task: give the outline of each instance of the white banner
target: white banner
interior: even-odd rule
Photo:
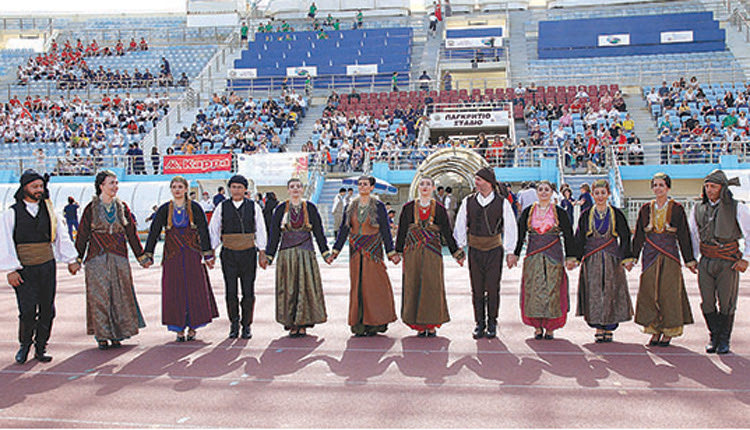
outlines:
[[[257,78],[257,68],[243,68],[241,69],[228,69],[228,79],[250,79]]]
[[[501,127],[505,127],[509,126],[509,116],[507,111],[493,111],[491,112],[443,112],[431,114],[429,124],[430,128],[478,128]]]
[[[502,38],[498,37],[475,37],[471,38],[450,38],[446,39],[446,48],[451,49],[474,48],[489,48],[502,47]]]
[[[293,177],[299,178],[303,183],[307,183],[308,173],[308,153],[300,152],[286,152],[288,153],[246,154],[239,154],[237,157],[237,163],[238,173],[253,179],[256,185],[267,186],[281,186],[286,185],[288,180]]]
[[[301,66],[297,67],[287,67],[287,77],[301,77],[310,76],[314,77],[317,76],[317,66]]]
[[[630,34],[613,34],[609,35],[598,35],[598,47],[617,46],[623,46],[630,45]]]
[[[678,43],[693,42],[693,31],[671,31],[669,32],[660,32],[660,43]]]
[[[365,65],[347,65],[347,75],[372,75],[378,73],[378,64],[367,64]]]

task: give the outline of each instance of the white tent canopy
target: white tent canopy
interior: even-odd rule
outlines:
[[[151,214],[153,205],[158,205],[167,201],[171,195],[168,180],[158,182],[120,182],[119,187],[118,197],[128,205],[136,218],[138,229],[146,229],[148,223],[144,220]],[[49,183],[50,196],[58,216],[62,216],[62,211],[67,202],[68,197],[72,196],[81,205],[80,216],[85,205],[89,203],[94,193],[93,181],[85,183]],[[0,184],[0,209],[6,210],[15,202],[14,195],[18,188],[18,184]]]

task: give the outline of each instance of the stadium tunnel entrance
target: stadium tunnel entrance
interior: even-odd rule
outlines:
[[[423,161],[417,169],[409,189],[409,198],[418,198],[418,184],[421,177],[426,176],[432,178],[437,186],[451,187],[453,197],[460,201],[474,189],[474,175],[479,169],[489,166],[488,162],[480,155],[471,149],[457,147],[442,149],[432,154]]]

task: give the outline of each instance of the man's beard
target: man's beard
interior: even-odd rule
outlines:
[[[37,202],[42,200],[43,194],[42,192],[33,193],[29,193],[29,192],[24,190],[25,197],[32,200],[37,201]]]

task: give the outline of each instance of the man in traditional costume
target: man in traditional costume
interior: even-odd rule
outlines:
[[[690,270],[697,274],[697,263],[694,257],[686,213],[682,205],[669,198],[668,193],[671,188],[671,178],[663,173],[656,173],[651,180],[651,186],[656,198],[641,207],[636,224],[632,247],[633,255],[636,259],[642,253],[642,270],[636,304],[635,322],[643,327],[643,332],[652,335],[648,345],[655,346],[668,346],[672,338],[682,335],[684,325],[694,323],[683,280],[680,254]]]
[[[517,227],[513,210],[504,193],[505,187],[498,184],[493,168],[486,167],[479,170],[475,175],[476,192],[464,198],[455,221],[454,237],[459,248],[469,245],[468,255],[474,314],[476,325],[472,336],[476,339],[484,337],[493,338],[497,336],[497,321],[500,296],[499,297],[503,258],[506,249],[511,252],[516,248],[517,234]]]
[[[216,249],[221,243],[222,249],[220,254],[222,270],[225,282],[225,294],[230,326],[229,338],[236,339],[240,334],[240,325],[242,329],[241,337],[249,340],[252,336],[250,325],[253,321],[253,315],[255,299],[254,286],[256,275],[256,264],[265,269],[268,264],[265,253],[267,242],[266,227],[262,209],[258,204],[245,197],[245,193],[248,187],[248,180],[243,175],[234,175],[228,182],[231,198],[221,202],[215,207],[209,227],[212,249]],[[238,296],[238,278],[242,289],[242,301]]]
[[[358,179],[359,197],[355,198],[345,209],[343,218],[332,254],[325,260],[330,264],[338,255],[348,238],[350,246],[350,300],[348,322],[355,336],[372,336],[386,331],[389,323],[396,320],[393,294],[391,285],[384,262],[383,248],[394,265],[401,261],[394,248],[385,205],[370,195],[375,185],[375,177],[365,176]]]
[[[32,343],[35,344],[35,357],[39,362],[50,362],[53,358],[46,354],[46,347],[51,333],[52,323],[55,315],[56,271],[56,258],[67,263],[69,272],[74,275],[80,268],[75,250],[69,236],[65,234],[65,227],[61,219],[57,218],[48,194],[45,178],[34,171],[27,171],[20,177],[20,186],[15,195],[16,203],[7,211],[3,213],[0,225],[3,239],[0,245],[0,270],[10,271],[7,276],[8,282],[14,289],[19,310],[19,337],[20,347],[15,357],[17,363],[22,364],[26,362]]]
[[[694,208],[689,218],[691,236],[696,259],[700,256],[698,267],[698,279],[702,302],[701,306],[710,334],[710,341],[706,348],[706,352],[724,354],[730,352],[730,341],[738,296],[739,274],[747,269],[750,256],[750,209],[733,198],[728,186],[732,185],[739,186],[739,181],[736,177],[730,180],[722,170],[714,170],[704,180],[702,199]],[[744,253],[740,252],[738,240],[745,239]]]

